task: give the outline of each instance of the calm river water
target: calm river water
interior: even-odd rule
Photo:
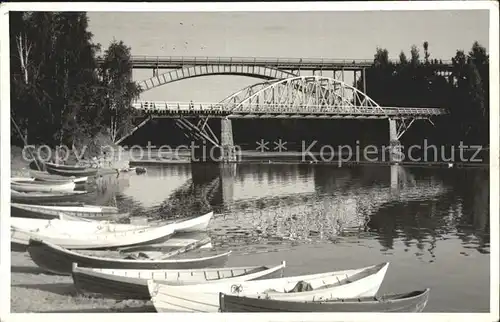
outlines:
[[[489,171],[481,169],[449,169],[376,166],[341,167],[325,165],[259,164],[207,165],[173,164],[166,166],[147,167],[147,173],[142,175],[131,174],[100,179],[98,204],[117,204],[121,209],[131,211],[134,216],[163,217],[179,217],[198,214],[212,208],[216,214],[209,226],[209,232],[214,246],[218,251],[233,250],[228,265],[274,264],[286,259],[286,275],[304,274],[360,267],[388,261],[390,266],[380,292],[402,292],[431,287],[431,295],[425,312],[489,312]]]

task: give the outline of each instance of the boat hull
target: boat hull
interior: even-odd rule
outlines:
[[[70,192],[74,190],[77,185],[73,182],[56,182],[58,183],[52,182],[41,181],[25,180],[11,180],[11,189],[20,192]]]
[[[173,285],[188,285],[204,283],[211,283],[223,279],[227,281],[237,282],[251,280],[282,277],[285,263],[274,267],[257,266],[246,268],[245,274],[238,275],[233,277],[239,271],[243,271],[244,268],[226,268],[191,270],[187,269],[183,270],[164,270],[142,271],[135,273],[133,271],[120,269],[115,272],[104,272],[91,268],[73,267],[72,275],[75,287],[81,293],[88,295],[100,294],[110,298],[119,299],[136,299],[149,300],[151,297],[148,289],[147,282],[149,278],[162,280]],[[130,276],[124,275],[127,273],[120,273],[120,271],[128,272]]]
[[[90,193],[89,191],[74,191],[70,193],[25,193],[16,191],[11,189],[11,202],[31,204],[57,203],[60,203],[69,201],[73,201]]]
[[[34,178],[36,180],[52,182],[74,182],[78,184],[87,182],[88,178],[86,177],[72,177],[62,176],[45,172],[32,170],[31,172],[30,170],[30,176]]]
[[[48,162],[46,162],[44,163],[47,169],[50,168],[54,169],[67,170],[84,170],[88,169],[88,166],[71,165],[63,164],[59,164]]]
[[[109,248],[147,244],[165,240],[174,234],[175,230],[169,225],[155,227],[137,226],[126,224],[114,224],[107,222],[63,220],[58,219],[46,220],[23,218],[11,218],[11,242],[28,245],[30,239],[40,239],[56,245],[70,249],[94,249]]]
[[[206,230],[213,215],[213,212],[209,212],[209,213],[199,216],[176,222],[172,222],[174,223],[176,232],[186,233],[193,232],[198,232]]]
[[[237,293],[241,296],[246,296],[254,298],[261,297],[267,297],[271,299],[291,301],[308,301],[332,298],[351,298],[369,296],[375,296],[385,276],[389,263],[382,264],[362,269],[322,274],[315,274],[321,277],[301,276],[289,277],[280,279],[260,281],[248,281],[236,284],[222,282],[211,284],[196,285],[196,287],[188,286],[168,286],[156,281],[148,281],[148,286],[154,306],[158,312],[219,312],[219,293],[232,294]],[[310,281],[315,280],[316,286],[310,291],[295,292],[291,291],[297,283],[305,280]],[[321,287],[324,281],[330,281],[326,284],[331,287]]]
[[[136,269],[185,269],[215,267],[223,267],[227,261],[231,252],[201,258],[187,259],[146,260],[124,259],[118,259],[88,256],[71,251],[55,245],[38,240],[30,240],[28,248],[28,252],[31,258],[36,265],[45,270],[56,274],[65,275],[71,275],[73,262],[82,267],[105,268]]]
[[[80,170],[64,169],[47,167],[47,171],[48,173],[62,176],[71,177],[91,177],[96,175],[98,171],[98,169],[91,168],[87,168]]]
[[[241,297],[220,293],[219,302],[221,312],[357,312],[398,312],[403,313],[418,312],[422,312],[428,301],[430,289],[416,291],[404,294],[396,294],[392,296],[384,296],[382,301],[379,301],[374,298],[366,298],[318,302],[302,302],[282,301]]]
[[[49,219],[60,218],[61,213],[72,217],[97,220],[117,220],[129,216],[129,213],[118,213],[118,209],[115,207],[105,207],[84,205],[82,206],[54,206],[32,205],[11,203],[11,217],[18,217],[40,219]]]

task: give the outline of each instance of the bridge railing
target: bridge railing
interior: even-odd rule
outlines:
[[[149,101],[137,101],[132,104],[134,108],[150,112],[168,112],[173,113],[182,111],[203,112],[208,113],[212,112],[219,113],[224,112],[236,114],[300,114],[341,114],[364,115],[444,115],[448,113],[446,109],[441,108],[429,107],[415,108],[417,107],[370,107],[346,105],[341,105],[329,106],[308,104],[303,106],[273,103],[261,104],[246,104],[233,110],[232,108],[219,103],[181,102]]]
[[[266,57],[226,57],[194,56],[190,57],[186,56],[157,56],[135,55],[131,57],[132,63],[137,64],[143,63],[146,64],[151,64],[158,63],[176,65],[202,64],[213,65],[233,65],[237,64],[246,65],[271,65],[276,66],[285,65],[299,65],[303,66],[312,65],[321,65],[358,64],[369,65],[373,63],[374,59],[359,58],[361,59],[345,58],[288,58]],[[450,65],[452,64],[451,60],[442,61],[442,65]],[[395,60],[390,61],[394,63],[399,62]]]
[[[215,110],[222,111],[223,105],[218,103],[190,102],[176,102],[154,101],[137,101],[132,104],[132,106],[137,109],[149,110],[172,111],[210,111]]]

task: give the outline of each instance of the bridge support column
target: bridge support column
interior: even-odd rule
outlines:
[[[401,144],[399,140],[398,132],[396,119],[389,119],[389,137],[390,141],[389,152],[389,159],[391,163],[397,163],[402,161],[401,146]]]
[[[228,162],[233,162],[237,161],[237,153],[234,143],[232,127],[232,121],[227,118],[221,118],[221,153],[222,153],[221,157],[221,161],[225,163]]]

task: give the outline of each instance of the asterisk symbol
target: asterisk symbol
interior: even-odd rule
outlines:
[[[288,149],[284,146],[288,143],[287,142],[283,142],[282,139],[279,139],[278,142],[272,142],[277,146],[273,149],[276,150],[280,151],[279,152],[285,151]]]
[[[270,143],[266,141],[265,142],[262,138],[260,141],[261,142],[256,142],[257,146],[256,150],[262,152],[267,151],[265,150],[269,150],[270,149],[266,146]]]

